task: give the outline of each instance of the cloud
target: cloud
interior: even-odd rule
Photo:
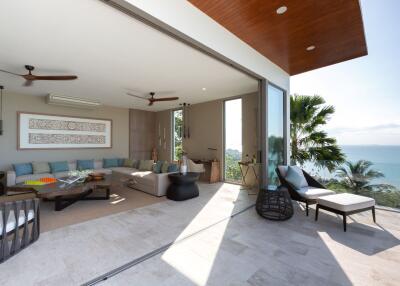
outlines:
[[[394,129],[399,131],[400,133],[400,124],[394,123],[387,123],[389,124],[384,124],[376,125],[361,127],[342,127],[327,129],[328,133],[332,134],[353,133],[362,133],[374,131],[387,131],[388,129],[392,130]]]

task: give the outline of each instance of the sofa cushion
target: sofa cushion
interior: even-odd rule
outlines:
[[[95,169],[94,164],[94,160],[77,160],[77,170],[84,170]]]
[[[138,167],[138,161],[133,159],[124,159],[123,165],[119,167],[123,167],[136,168]]]
[[[170,164],[169,164],[167,172],[169,173],[172,172],[178,172],[179,170],[179,168],[177,164],[172,163]]]
[[[153,166],[154,162],[153,160],[140,160],[139,164],[139,168],[138,169],[142,171],[151,171],[153,170]]]
[[[316,188],[307,186],[308,187],[303,187],[298,190],[296,190],[301,196],[307,199],[314,200],[322,196],[330,195],[335,194],[335,192],[327,189],[320,188]]]
[[[50,167],[52,173],[64,172],[69,171],[69,166],[67,161],[60,161],[58,162],[51,162],[49,163]]]
[[[119,158],[117,159],[118,161],[118,167],[122,167],[124,163],[125,159],[123,158]]]
[[[111,159],[103,159],[103,168],[119,167],[120,166],[119,163],[119,159],[115,158]]]
[[[99,160],[94,160],[94,169],[102,169],[103,167],[103,160],[101,159]]]
[[[166,161],[164,161],[161,168],[161,172],[164,173],[168,173],[168,168],[170,164]]]
[[[59,172],[53,173],[54,177],[58,179],[59,178],[64,178],[69,177],[72,175],[70,174],[74,172],[72,171],[73,172],[69,171],[61,171],[63,172]]]
[[[287,174],[285,178],[288,182],[292,184],[297,190],[308,186],[307,180],[306,179],[302,171],[299,167],[295,166],[289,166],[288,169]]]
[[[39,174],[46,173],[50,173],[50,167],[48,162],[32,162],[33,175],[34,174]]]
[[[162,167],[163,161],[157,161],[153,166],[153,172],[157,174],[161,173],[161,169]]]
[[[138,171],[132,174],[133,178],[133,181],[138,184],[149,186],[155,186],[156,182],[156,178],[157,174],[155,174],[151,171]]]
[[[40,174],[31,174],[19,176],[16,177],[16,183],[22,183],[28,180],[37,180],[43,178],[49,177],[53,178],[54,176],[53,174],[49,173],[44,173]]]
[[[70,171],[73,171],[77,169],[77,162],[75,161],[70,161],[72,162],[68,162],[68,166]]]
[[[13,164],[13,167],[17,177],[20,176],[24,175],[33,174],[32,164],[30,163],[20,163],[18,164]]]
[[[337,194],[325,196],[317,199],[317,203],[320,205],[326,206],[334,209],[346,212],[363,209],[366,208],[371,207],[375,205],[375,200],[371,198],[353,194],[345,193],[340,193],[342,194]]]

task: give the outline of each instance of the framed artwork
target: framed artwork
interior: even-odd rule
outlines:
[[[17,148],[21,150],[44,149],[73,149],[96,148],[112,148],[112,121],[108,119],[101,119],[45,114],[22,112],[17,112],[18,119]]]

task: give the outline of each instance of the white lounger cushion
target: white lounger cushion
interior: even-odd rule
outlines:
[[[371,198],[347,193],[338,194],[326,196],[317,199],[317,203],[320,205],[326,206],[330,208],[346,212],[367,208],[375,205],[375,200]]]
[[[314,200],[322,196],[325,196],[335,194],[335,192],[327,189],[319,188],[318,188],[307,186],[308,187],[304,187],[298,190],[296,190],[301,196],[307,199]]]
[[[15,218],[14,212],[12,209],[10,212],[6,226],[6,231],[7,233],[16,228]],[[25,214],[23,210],[21,210],[20,213],[18,220],[18,226],[22,226],[25,222]],[[3,214],[4,213],[0,212],[0,234],[2,233],[3,229]],[[34,217],[34,212],[32,209],[28,211],[28,221],[31,221]]]

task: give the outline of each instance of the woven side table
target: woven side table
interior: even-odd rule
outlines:
[[[281,186],[277,187],[275,186],[269,186],[266,188],[262,188],[259,192],[256,203],[256,210],[259,215],[267,219],[274,220],[287,220],[293,216],[293,206],[291,198],[289,193],[286,187]]]

